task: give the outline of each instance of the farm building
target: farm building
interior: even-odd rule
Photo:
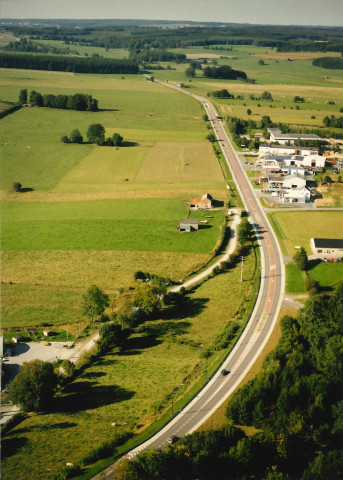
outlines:
[[[207,193],[199,197],[195,198],[191,200],[190,204],[190,208],[195,209],[193,210],[202,209],[208,209],[212,208],[212,203],[213,199],[211,195]]]
[[[274,155],[300,155],[304,156],[311,155],[318,155],[318,149],[313,147],[307,147],[291,146],[281,145],[261,144],[259,147],[259,156],[271,154]]]
[[[52,332],[50,329],[46,328],[43,330],[43,335],[45,336],[49,336],[53,333]]]
[[[295,175],[291,175],[284,178],[282,183],[284,188],[294,189],[301,188],[306,186],[306,179],[302,176]]]
[[[180,231],[190,232],[196,230],[198,230],[199,226],[198,220],[196,219],[181,219],[180,222]]]
[[[310,242],[310,246],[313,254],[318,258],[338,259],[343,257],[343,239],[314,238],[311,238]]]
[[[294,142],[298,140],[313,141],[319,141],[320,139],[319,135],[313,134],[303,134],[301,133],[297,134],[293,134],[289,133],[283,134],[280,129],[276,128],[271,128],[269,129],[268,129],[270,136],[271,143],[272,142],[277,142],[282,145],[286,145],[286,143],[294,144]]]

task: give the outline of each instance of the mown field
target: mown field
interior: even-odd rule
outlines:
[[[180,395],[185,395],[194,382],[202,378],[221,353],[217,352],[206,361],[201,358],[202,351],[212,344],[213,340],[236,314],[240,307],[254,270],[255,263],[253,254],[245,258],[245,282],[240,283],[240,267],[225,274],[217,276],[200,286],[189,298],[181,310],[167,312],[155,320],[144,323],[133,337],[129,339],[123,352],[119,355],[106,356],[91,364],[56,400],[47,415],[32,415],[11,431],[4,441],[3,474],[7,479],[27,480],[36,479],[43,470],[45,479],[52,478],[56,469],[65,466],[66,459],[73,463],[80,462],[83,457],[104,441],[113,438],[114,433],[111,425],[114,421],[118,424],[117,435],[125,429],[139,431],[156,419],[156,411],[163,411],[170,406],[172,395],[175,402]],[[231,295],[222,295],[229,290]],[[59,441],[63,434],[63,442]]]

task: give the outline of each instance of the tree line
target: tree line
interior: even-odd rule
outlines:
[[[171,480],[176,478],[180,480],[246,480],[252,478],[259,480],[330,480],[343,478],[343,453],[341,448],[343,436],[343,391],[342,387],[343,367],[343,282],[332,295],[315,295],[307,301],[297,318],[285,317],[281,320],[282,336],[277,347],[266,359],[259,374],[231,397],[226,409],[227,425],[217,430],[197,432],[180,439],[175,445],[170,445],[166,450],[158,451],[153,449],[142,453],[135,457],[135,461],[127,463],[123,473],[123,480]],[[255,434],[247,436],[238,428],[232,425],[250,425],[257,429]]]
[[[74,57],[22,54],[15,54],[0,52],[0,67],[5,68],[27,69],[40,70],[59,71],[79,73],[89,73],[118,74],[137,74],[139,71],[138,65],[131,60],[121,59]]]
[[[321,58],[317,58],[312,61],[312,65],[328,69],[343,69],[343,58],[339,57],[319,57]],[[343,53],[343,46],[342,48],[342,55]]]
[[[28,89],[22,89],[19,94],[18,102],[20,105],[24,105],[28,103],[32,106],[53,108],[74,110],[83,111],[98,111],[98,99],[93,99],[92,95],[77,93],[73,95],[59,95],[47,94],[43,95],[33,89],[28,96]]]
[[[2,48],[4,50],[9,51],[33,53],[43,53],[47,54],[47,53],[63,55],[67,55],[71,54],[75,55],[79,55],[79,52],[76,50],[72,50],[69,46],[63,47],[57,47],[46,44],[43,44],[38,42],[34,42],[25,38],[21,38],[19,41],[11,42]]]

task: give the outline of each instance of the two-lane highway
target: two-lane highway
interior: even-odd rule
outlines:
[[[246,175],[242,165],[227,136],[222,122],[218,119],[213,105],[206,99],[165,83],[159,82],[168,87],[174,88],[191,96],[202,103],[212,123],[215,133],[242,199],[256,234],[260,248],[261,256],[261,284],[254,309],[247,325],[241,337],[234,348],[218,371],[199,394],[192,400],[189,405],[152,438],[127,454],[127,458],[133,458],[139,452],[148,448],[162,448],[166,446],[168,437],[175,435],[180,437],[193,432],[220,406],[237,387],[251,367],[268,340],[276,322],[284,295],[284,266],[282,260],[282,254],[273,231]],[[231,373],[224,375],[220,373],[223,368]],[[110,471],[105,478],[111,478]],[[230,290],[228,283],[228,295]]]

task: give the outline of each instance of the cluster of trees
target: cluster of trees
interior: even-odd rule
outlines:
[[[264,129],[264,136],[268,135],[267,134],[267,128],[271,127],[275,125],[269,116],[263,116],[261,120],[257,122],[253,120],[246,120],[235,117],[229,117],[227,121],[227,125],[230,132],[233,140],[237,146],[241,146],[243,140],[239,135],[245,134],[249,134],[253,129],[260,128]],[[249,148],[258,148],[260,143],[258,139],[251,139],[248,144]],[[246,114],[250,115],[252,110],[248,109]]]
[[[339,57],[321,57],[317,58],[312,61],[312,65],[328,69],[343,69],[343,58]],[[341,51],[343,52],[343,46]]]
[[[339,128],[343,128],[343,116],[337,118],[333,115],[329,116],[325,116],[323,120],[323,123],[325,127]]]
[[[240,480],[252,478],[259,480],[321,480],[342,479],[343,453],[341,448],[343,435],[343,401],[342,388],[343,364],[343,284],[340,284],[332,296],[314,296],[307,302],[297,318],[285,317],[281,320],[282,337],[277,347],[267,358],[259,374],[234,394],[228,404],[226,414],[229,425],[220,429],[194,433],[183,438],[163,451],[151,450],[141,453],[125,466],[123,480],[154,479],[164,480],[196,478],[200,480]],[[233,425],[253,425],[258,431],[255,435],[247,436]]]
[[[247,79],[247,76],[245,72],[232,69],[231,67],[227,65],[223,65],[223,66],[216,67],[206,66],[203,70],[204,76],[208,78],[223,79],[243,79],[243,80]]]
[[[47,94],[43,95],[33,90],[31,91],[29,97],[27,89],[22,89],[19,94],[18,104],[23,105],[29,103],[33,106],[53,108],[66,109],[82,111],[98,111],[98,100],[92,98],[92,95],[77,93],[73,95],[57,95]]]
[[[0,52],[0,67],[5,68],[27,69],[72,72],[78,73],[126,74],[137,74],[139,71],[138,65],[130,60],[122,59],[74,57],[45,55],[20,54]]]
[[[89,142],[94,143],[100,146],[122,146],[123,142],[123,137],[119,133],[115,133],[110,137],[105,138],[105,128],[100,124],[91,124],[88,128],[86,135]],[[83,143],[83,137],[78,129],[76,127],[71,133],[68,138],[65,134],[61,138],[62,143],[75,143],[79,144]]]
[[[255,94],[250,94],[249,97],[252,100],[262,100],[273,101],[273,98],[271,93],[267,91],[264,91],[260,97],[256,97]]]
[[[229,93],[227,89],[222,89],[220,90],[211,92],[208,96],[211,95],[215,98],[229,99],[233,99],[234,97],[234,95]]]

